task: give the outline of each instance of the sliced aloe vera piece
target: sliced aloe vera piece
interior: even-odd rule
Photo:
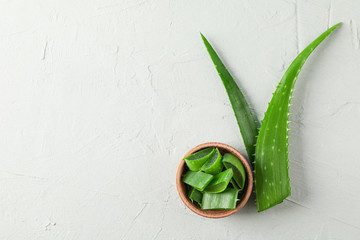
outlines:
[[[236,207],[236,203],[238,199],[238,196],[239,190],[230,188],[220,193],[212,193],[204,192],[202,200],[202,204],[201,206],[203,210],[214,209],[221,209],[228,210],[235,209]]]
[[[205,172],[213,175],[219,173],[223,168],[223,164],[221,160],[222,158],[221,154],[218,148],[216,148],[214,152],[209,158],[206,163],[202,166],[201,170]]]
[[[240,190],[241,190],[239,186],[238,186],[234,180],[234,179],[233,177],[230,181],[230,182],[233,187],[234,188]]]
[[[188,167],[191,171],[199,171],[204,164],[215,151],[215,148],[206,148],[199,151],[184,158],[185,161]]]
[[[182,180],[185,183],[191,186],[200,191],[203,191],[207,185],[211,182],[214,177],[210,174],[205,173],[201,172],[188,171],[183,177]]]
[[[213,180],[210,183],[205,189],[206,192],[213,193],[219,193],[224,191],[227,187],[233,175],[233,170],[230,168],[214,176]]]
[[[246,150],[248,154],[248,158],[250,159],[249,164],[251,166],[254,159],[256,138],[258,134],[258,123],[256,117],[251,110],[248,103],[245,98],[245,97],[225,66],[215,51],[205,37],[201,34],[202,39],[213,62],[222,81],[227,93],[233,109],[243,140]]]
[[[193,201],[197,202],[201,207],[202,204],[202,199],[203,195],[202,192],[201,192],[198,190],[194,188],[193,188],[189,191],[189,195],[188,195],[191,201],[193,202]]]
[[[244,167],[240,160],[235,156],[233,154],[227,153],[223,156],[223,157],[222,161],[226,169],[230,169],[230,167],[233,171],[233,178],[240,189],[243,189],[245,184],[246,174],[245,168]]]

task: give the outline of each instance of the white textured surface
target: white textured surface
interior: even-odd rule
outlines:
[[[110,0],[82,1],[14,1],[0,1],[0,240],[27,239],[269,239],[360,239],[360,162],[359,158],[360,128],[360,0],[291,0],[166,1],[145,0],[121,1]],[[225,91],[199,36],[202,31],[217,50],[243,89],[260,119],[280,78],[296,54],[327,28],[340,21],[345,23],[316,50],[305,65],[295,88],[292,111],[290,158],[292,194],[284,203],[262,213],[257,213],[253,198],[243,210],[228,218],[217,220],[204,219],[187,210],[178,197],[175,186],[175,172],[180,159],[191,147],[204,142],[217,141],[229,144],[244,152],[244,147]]]

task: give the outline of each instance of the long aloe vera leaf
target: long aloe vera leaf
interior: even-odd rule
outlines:
[[[226,189],[226,190],[220,193],[212,193],[204,192],[202,200],[202,206],[201,206],[203,210],[210,209],[221,209],[228,210],[233,209],[236,207],[236,203],[238,199],[238,196],[239,190],[235,189]]]
[[[228,169],[224,171],[215,175],[213,179],[204,190],[205,192],[214,193],[219,193],[225,190],[227,187],[231,179],[232,179],[233,173],[232,169]]]
[[[197,171],[201,169],[201,168],[212,155],[215,151],[215,148],[205,148],[184,158],[185,161],[188,167],[191,171]]]
[[[214,175],[220,173],[223,168],[222,157],[220,152],[218,148],[216,148],[214,153],[210,156],[206,163],[202,166],[201,170],[207,173],[212,174]]]
[[[216,68],[225,88],[232,106],[243,140],[246,150],[248,154],[249,162],[250,167],[254,159],[256,138],[258,134],[258,124],[255,116],[251,110],[248,103],[245,98],[245,97],[229,72],[213,48],[204,36],[201,33],[201,36],[209,54]]]
[[[226,153],[223,157],[222,161],[227,170],[231,168],[233,171],[233,181],[234,179],[236,183],[239,188],[242,189],[244,188],[246,176],[246,172],[244,167],[240,160],[235,156],[229,153]]]
[[[340,23],[330,28],[322,34],[304,49],[295,59],[286,71],[279,84],[270,102],[262,123],[257,141],[255,160],[255,177],[256,201],[259,212],[272,207],[280,203],[291,194],[290,181],[288,171],[288,145],[288,121],[290,102],[295,83],[299,73],[306,60],[313,51],[333,30],[339,26]]]
[[[201,172],[188,171],[183,177],[182,180],[183,182],[200,191],[203,191],[207,185],[211,182],[214,177],[210,174],[205,173]]]

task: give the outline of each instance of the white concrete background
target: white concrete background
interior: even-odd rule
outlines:
[[[158,0],[26,1],[0,1],[0,240],[29,239],[237,239],[360,239],[360,163],[359,156],[360,130],[360,0],[266,0],[190,1]],[[211,220],[199,217],[187,209],[178,197],[175,186],[175,174],[177,166],[184,153],[197,144],[210,141],[217,141],[229,144],[245,153],[243,143],[225,91],[200,38],[199,31],[203,32],[222,57],[247,96],[257,115],[261,119],[273,92],[284,71],[299,51],[330,26],[340,21],[344,23],[313,54],[305,65],[295,88],[292,111],[290,158],[292,195],[284,203],[262,213],[257,213],[253,198],[238,214],[219,220]]]

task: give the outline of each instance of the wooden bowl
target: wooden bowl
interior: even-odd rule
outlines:
[[[246,183],[241,195],[240,200],[237,204],[236,208],[232,210],[202,210],[198,204],[193,202],[187,197],[187,193],[186,186],[181,180],[184,170],[187,170],[187,168],[184,160],[181,160],[177,170],[176,178],[176,182],[177,190],[181,199],[188,208],[195,213],[201,216],[209,218],[221,218],[229,216],[233,214],[242,208],[247,202],[251,194],[253,186],[253,175],[249,164],[243,155],[231,146],[222,143],[212,142],[201,144],[193,148],[185,154],[184,158],[189,155],[194,153],[204,148],[213,147],[217,147],[223,156],[226,153],[230,153],[234,155],[240,159],[245,168],[247,176],[246,177]]]

